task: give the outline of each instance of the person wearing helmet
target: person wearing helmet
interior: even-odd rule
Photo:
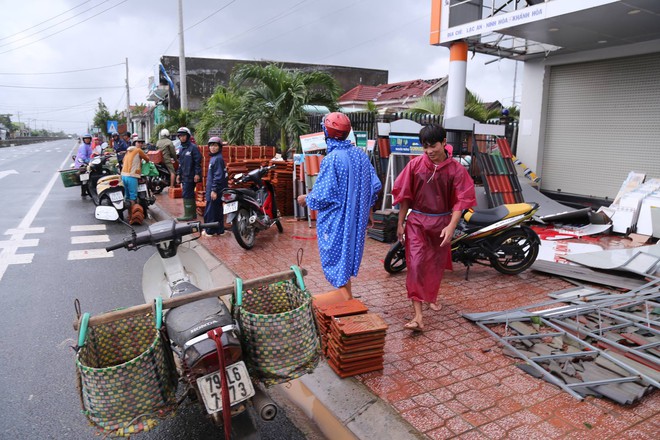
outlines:
[[[207,228],[202,235],[211,236],[224,234],[224,227],[223,210],[221,197],[222,191],[228,187],[228,177],[225,163],[222,154],[222,141],[220,137],[214,136],[209,139],[208,146],[210,154],[210,158],[206,184],[206,205],[204,215],[204,223],[219,222],[219,228]]]
[[[113,148],[117,156],[118,165],[121,170],[123,161],[124,156],[126,153],[130,144],[130,140],[131,132],[123,132],[121,137],[117,134],[116,138],[113,133]]]
[[[76,154],[74,166],[77,168],[81,168],[85,167],[89,162],[93,152],[91,144],[92,140],[92,136],[89,134],[84,134],[82,137],[82,142],[79,146]],[[81,184],[81,197],[88,196],[87,185]]]
[[[362,150],[357,148],[347,139],[351,129],[351,122],[344,113],[335,112],[325,116],[322,123],[327,145],[327,154],[322,161],[319,174],[312,190],[308,195],[300,195],[297,200],[299,204],[318,211],[317,226],[317,238],[321,262],[325,277],[334,287],[338,288],[344,299],[352,299],[350,277],[357,276],[363,253],[366,231],[369,222],[371,208],[375,203],[382,185],[368,157]]]
[[[174,166],[175,161],[176,163],[176,150],[174,145],[170,138],[170,132],[165,128],[159,131],[159,139],[156,144],[157,149],[161,151],[163,163],[168,169],[170,176],[170,187],[174,187],[176,176]]]
[[[183,216],[177,218],[177,220],[184,221],[193,220],[196,216],[195,191],[195,186],[201,179],[202,170],[201,169],[201,163],[202,157],[198,147],[195,143],[191,142],[192,133],[187,127],[180,127],[177,131],[177,136],[181,142],[181,149],[179,155],[179,167],[177,170],[176,182],[182,184],[182,193],[184,208],[184,212]]]

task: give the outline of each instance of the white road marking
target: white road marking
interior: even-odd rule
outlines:
[[[105,231],[106,229],[106,225],[102,224],[98,225],[77,225],[71,226],[70,231],[73,232],[100,231]]]
[[[26,234],[24,231],[31,229],[31,225],[46,199],[51,190],[54,185],[55,181],[59,179],[59,172],[55,172],[51,179],[45,187],[40,195],[16,229],[16,233],[11,234],[10,241],[19,242],[23,241]],[[1,280],[10,264],[24,264],[31,263],[34,254],[16,254],[17,246],[10,246],[3,248],[0,252],[0,280]],[[69,159],[67,158],[62,163],[58,169],[62,169]]]
[[[13,240],[0,241],[0,249],[14,248],[15,250],[21,247],[27,247],[38,246],[39,242],[39,239],[11,239]]]
[[[90,235],[88,236],[77,236],[71,237],[71,244],[77,244],[96,243],[109,242],[110,240],[109,235]]]
[[[10,264],[27,264],[31,263],[34,255],[32,252],[28,254],[22,254],[4,255],[0,254],[0,268],[5,267]]]
[[[28,234],[39,233],[44,233],[45,229],[44,227],[34,227],[32,228],[20,229],[14,228],[8,229],[5,233],[5,235]]]
[[[5,171],[0,171],[0,179],[9,175],[13,174],[17,174],[19,173],[15,170],[9,170]]]
[[[86,249],[88,250],[83,250],[69,251],[67,260],[81,260],[85,259],[106,258],[113,257],[114,255],[113,251],[108,252],[104,249]]]

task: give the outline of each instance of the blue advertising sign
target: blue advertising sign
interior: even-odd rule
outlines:
[[[418,136],[397,135],[389,135],[390,145],[390,150],[392,154],[397,154],[418,155],[423,153],[423,148],[420,142]]]
[[[118,121],[112,121],[108,120],[107,123],[107,131],[105,132],[109,133],[118,132]]]

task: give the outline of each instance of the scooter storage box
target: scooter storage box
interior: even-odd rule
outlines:
[[[133,316],[87,328],[83,323],[78,342],[80,346],[76,357],[78,384],[83,411],[91,424],[95,426],[107,437],[123,436],[127,437],[142,431],[151,430],[166,415],[176,409],[176,390],[177,380],[175,367],[168,339],[154,324],[154,317],[151,313],[140,316]]]
[[[307,290],[303,290],[292,280],[287,280],[252,289],[241,294],[237,304],[242,304],[235,308],[241,327],[242,342],[248,365],[252,373],[268,386],[292,380],[313,371],[318,363],[320,352],[320,344],[312,311],[311,296]]]
[[[73,169],[59,170],[60,176],[65,188],[76,186],[81,186],[80,175],[80,169]]]
[[[153,164],[158,164],[162,163],[163,159],[162,151],[158,150],[154,150],[156,151],[147,151],[147,154],[151,162],[155,163]]]

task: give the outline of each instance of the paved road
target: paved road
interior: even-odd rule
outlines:
[[[117,242],[129,232],[127,226],[119,223],[101,223],[94,218],[91,199],[81,199],[78,186],[65,189],[56,170],[69,165],[74,145],[70,139],[18,147],[0,148],[0,248],[0,332],[3,340],[0,346],[0,439],[87,439],[98,438],[80,411],[80,404],[75,385],[75,368],[73,347],[77,336],[72,327],[74,317],[74,299],[80,299],[84,311],[94,314],[143,302],[140,287],[142,265],[151,254],[148,248],[137,252],[115,251],[112,256],[97,251],[110,243]],[[153,431],[133,437],[139,439],[222,439],[222,432],[205,420],[196,404],[183,408]],[[306,437],[283,415],[279,415],[274,422],[260,425],[264,439],[301,439]]]

